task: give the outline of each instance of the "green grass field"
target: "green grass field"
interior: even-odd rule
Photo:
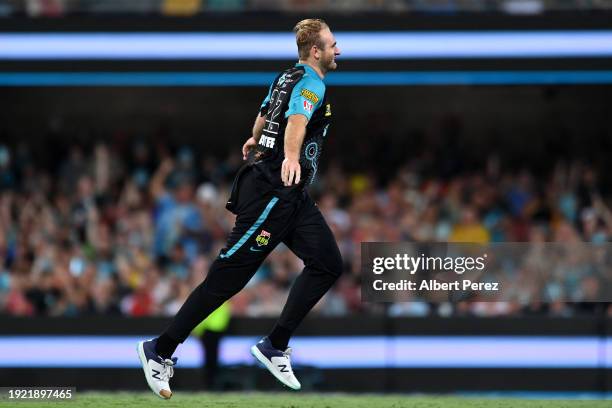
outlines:
[[[134,407],[152,408],[159,407],[193,408],[197,407],[272,408],[276,407],[291,408],[374,408],[379,407],[402,408],[439,408],[462,407],[491,408],[557,408],[570,407],[583,408],[612,406],[611,401],[545,400],[474,398],[398,395],[374,395],[294,393],[290,392],[272,393],[196,393],[180,392],[168,401],[161,400],[150,393],[130,393],[126,392],[108,393],[77,393],[75,400],[60,402],[51,401],[29,402],[16,402],[0,401],[0,407],[14,407],[18,408],[37,407],[65,407],[69,408],[86,407],[94,408],[113,407],[129,408]]]

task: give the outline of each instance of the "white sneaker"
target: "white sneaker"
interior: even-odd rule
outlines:
[[[152,391],[161,398],[166,399],[171,399],[172,393],[169,384],[170,379],[174,373],[174,366],[177,362],[177,358],[168,359],[164,359],[156,353],[155,348],[157,339],[151,339],[151,340],[139,342],[137,348],[138,353],[145,375],[147,383]]]
[[[274,348],[268,338],[265,337],[250,348],[251,354],[259,361],[283,384],[292,389],[297,390],[301,389],[301,385],[295,376],[292,369],[290,360],[291,348],[287,348],[287,350],[283,351]]]

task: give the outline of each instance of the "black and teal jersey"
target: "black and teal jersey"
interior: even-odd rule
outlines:
[[[278,75],[271,85],[269,91],[260,108],[260,115],[267,115],[264,128],[252,160],[253,165],[258,171],[262,180],[282,198],[290,198],[314,180],[318,171],[318,163],[331,119],[331,106],[327,99],[325,84],[314,70],[306,64],[298,64]],[[281,168],[284,157],[284,134],[289,115],[302,114],[308,119],[305,135],[300,154],[301,180],[298,185],[287,187],[283,186],[281,178]]]

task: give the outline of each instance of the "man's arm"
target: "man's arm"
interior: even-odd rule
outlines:
[[[171,174],[174,168],[174,164],[171,158],[165,158],[161,163],[159,167],[154,174],[150,182],[149,189],[151,195],[156,201],[166,192],[164,184],[169,175]]]
[[[244,144],[242,148],[243,160],[247,160],[250,150],[254,148],[258,143],[263,131],[265,125],[267,112],[268,110],[272,93],[273,87],[280,75],[280,73],[269,87],[268,92],[261,105],[252,130],[252,135]]]
[[[256,140],[254,141],[259,142],[259,140],[262,134],[266,119],[267,114],[259,114],[256,118],[256,119],[253,126],[252,133],[252,137]]]
[[[304,75],[293,88],[285,115],[287,119],[287,125],[285,129],[284,144],[284,148],[285,158],[282,164],[281,173],[281,178],[284,186],[291,186],[295,183],[296,185],[300,183],[301,175],[301,170],[299,162],[302,145],[305,137],[306,127],[314,112],[321,106],[325,93],[325,87],[322,81],[306,75]]]
[[[243,160],[247,160],[249,151],[257,145],[262,134],[266,119],[266,115],[258,114],[255,120],[252,131],[252,135],[244,144],[242,148]]]
[[[308,122],[308,118],[301,114],[293,114],[288,117],[288,122],[285,130],[284,147],[285,158],[282,164],[281,173],[281,178],[285,186],[291,186],[295,181],[295,185],[299,184],[301,176],[301,168],[299,163],[300,153],[306,130],[306,126]]]

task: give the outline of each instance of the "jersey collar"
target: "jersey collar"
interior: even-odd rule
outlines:
[[[323,80],[315,70],[309,65],[305,63],[296,63],[295,66],[298,67],[304,67],[306,72],[307,72],[312,76],[315,78],[318,78],[319,80]]]

